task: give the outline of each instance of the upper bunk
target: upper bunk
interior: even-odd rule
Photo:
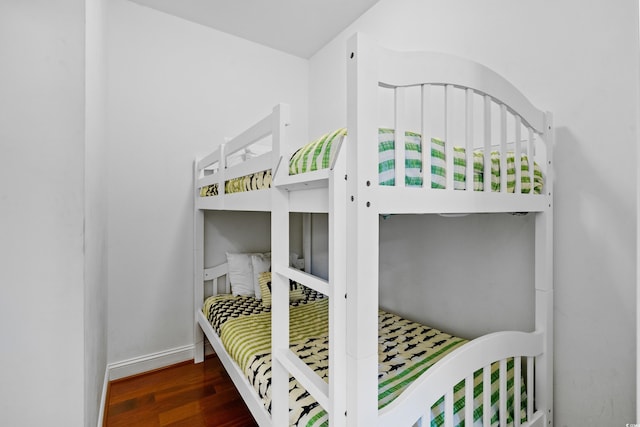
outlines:
[[[552,184],[551,151],[553,132],[551,114],[538,109],[513,85],[497,73],[478,63],[450,55],[430,52],[398,52],[381,47],[366,36],[357,33],[347,44],[347,129],[334,131],[306,145],[288,138],[289,106],[278,104],[270,114],[196,163],[195,177],[196,209],[271,211],[270,187],[275,186],[289,190],[291,212],[329,212],[330,181],[334,179],[354,179],[357,194],[366,194],[367,206],[381,214],[422,213],[451,214],[505,212],[542,212],[550,209]],[[254,157],[252,147],[266,142],[268,148]]]

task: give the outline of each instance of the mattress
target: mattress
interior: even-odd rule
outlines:
[[[289,174],[293,175],[327,168],[332,165],[343,141],[347,138],[347,129],[340,129],[323,136],[299,149],[290,159]],[[379,160],[378,165],[379,185],[388,186],[395,186],[395,133],[394,129],[380,128],[378,132],[378,144]],[[422,157],[422,139],[420,134],[407,131],[405,135],[405,187],[423,187]],[[446,155],[445,142],[436,138],[431,138],[431,188],[445,189],[446,184]],[[454,190],[466,190],[467,161],[465,148],[454,147]],[[473,182],[475,191],[484,191],[484,157],[482,149],[473,152]],[[491,191],[500,191],[500,152],[491,151]],[[532,185],[529,173],[529,162],[526,154],[521,155],[521,182],[522,194],[531,192]],[[507,155],[507,192],[515,192],[515,155],[511,150]],[[533,190],[537,195],[543,190],[543,176],[539,165],[534,164]]]
[[[257,172],[240,177],[231,179],[225,182],[225,194],[244,192],[271,188],[271,180],[272,182],[271,170],[265,170],[263,171]],[[200,197],[207,197],[219,195],[219,188],[217,183],[211,185],[200,187]]]
[[[289,174],[294,175],[329,168],[333,163],[342,143],[346,139],[347,129],[338,129],[319,138],[298,149],[291,157],[289,163]],[[388,186],[395,186],[395,133],[393,129],[380,128],[378,133],[379,171],[379,185]],[[405,131],[405,187],[423,187],[422,157],[422,144],[420,134]],[[270,188],[272,179],[271,170],[266,170],[225,181],[225,194],[235,193]],[[431,188],[442,189],[446,187],[446,154],[445,141],[432,137],[431,142]],[[543,175],[539,165],[534,164],[533,186],[529,174],[529,162],[526,154],[521,155],[521,183],[522,193],[530,193],[532,188],[536,194],[540,194],[543,187]],[[465,149],[461,147],[454,147],[454,190],[466,190],[467,161]],[[484,156],[482,150],[473,152],[473,179],[474,191],[484,191]],[[499,151],[492,151],[490,156],[491,168],[491,189],[496,192],[500,191],[500,178],[501,174],[500,155]],[[513,193],[515,189],[515,156],[513,152],[507,152],[507,192]],[[200,187],[200,197],[216,196],[219,192],[218,184]]]
[[[451,351],[467,342],[463,339],[380,310],[379,317],[378,409],[383,408],[394,400],[417,378],[439,360]],[[209,299],[204,308],[205,313],[213,323],[228,353],[236,362],[264,404],[266,410],[271,411],[271,317],[267,309],[243,302],[237,308],[236,315],[217,316],[215,306],[225,306],[224,310],[227,314],[234,310],[232,304],[212,304]],[[291,350],[323,379],[328,382],[328,299],[308,299],[297,303],[290,311],[290,334]],[[327,413],[292,376],[289,382],[290,425],[312,427],[328,425]],[[474,401],[474,423],[481,423],[482,411],[482,376],[480,371],[475,374]],[[454,390],[455,426],[464,426],[464,386],[460,384]],[[498,363],[492,367],[492,425],[499,425],[499,416],[497,407],[498,393]],[[442,400],[432,407],[432,426],[444,425],[443,404]],[[513,397],[513,360],[509,366],[508,394]],[[523,385],[520,413],[522,419],[526,418],[526,398]],[[238,301],[238,297],[231,297],[225,301]],[[222,317],[227,317],[225,322],[216,321]],[[219,302],[226,297],[215,297]],[[513,414],[513,408],[509,406],[509,413]],[[509,417],[511,424],[513,415]],[[512,397],[509,404],[513,405]]]

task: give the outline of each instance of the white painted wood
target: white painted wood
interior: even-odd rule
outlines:
[[[226,169],[226,180],[230,180],[235,178],[244,176],[253,173],[272,169],[273,165],[272,152],[268,152],[257,157],[252,158]]]
[[[405,121],[406,117],[405,108],[406,96],[404,87],[396,87],[394,93],[395,91],[395,134],[395,185],[398,187],[405,187],[405,134],[406,128]]]
[[[432,163],[431,150],[431,140],[433,136],[430,113],[431,95],[431,84],[425,84],[421,86],[421,99],[422,103],[421,110],[422,157],[423,188],[427,191],[432,190],[432,184],[431,167]]]
[[[520,356],[540,356],[544,350],[544,334],[537,332],[533,333],[517,332],[497,332],[480,337],[456,349],[441,359],[408,387],[405,392],[380,411],[380,420],[383,425],[409,425],[421,416],[426,404],[433,403],[462,380],[476,371],[485,367],[489,367],[494,362],[511,357]]]
[[[527,397],[527,421],[530,421],[532,419],[534,412],[534,399],[530,398],[530,396],[535,396],[535,388],[534,375],[534,357],[527,357]]]
[[[453,411],[454,407],[453,402],[454,399],[453,394],[453,389],[449,389],[444,396],[444,410],[445,416],[444,423],[444,427],[454,427],[453,417],[454,419]]]
[[[484,122],[484,130],[483,135],[484,139],[483,143],[484,151],[484,192],[489,194],[492,190],[491,181],[492,174],[491,173],[491,162],[492,130],[492,116],[491,112],[492,102],[490,95],[484,95],[484,102],[483,114]]]
[[[408,425],[430,423],[430,404],[444,395],[451,397],[453,386],[465,378],[471,385],[474,372],[500,360],[502,372],[505,358],[527,357],[527,405],[535,400],[537,408],[529,407],[526,426],[541,426],[552,420],[552,346],[553,342],[552,199],[553,177],[551,159],[553,136],[551,115],[535,109],[513,86],[485,67],[445,55],[397,54],[381,49],[359,34],[347,45],[347,121],[350,140],[338,155],[332,169],[289,177],[286,166],[290,147],[286,137],[289,112],[285,105],[276,106],[270,115],[199,162],[195,166],[194,254],[197,261],[203,247],[202,210],[211,209],[271,211],[272,236],[289,236],[289,212],[329,212],[329,281],[325,281],[288,267],[289,238],[272,240],[273,290],[272,322],[273,374],[273,424],[240,371],[231,375],[261,425],[286,425],[288,421],[287,393],[289,371],[310,387],[328,412],[331,426]],[[377,344],[379,213],[480,213],[484,212],[533,212],[536,216],[535,257],[536,333],[503,332],[479,338],[447,355],[382,411],[377,412]],[[329,312],[330,345],[329,386],[316,376],[289,349],[288,277],[331,296]],[[541,139],[545,144],[545,191],[542,195],[520,194],[519,183],[515,194],[506,194],[507,114],[515,115],[516,174],[520,174],[521,126],[528,131],[527,154],[533,163],[536,132],[542,132]],[[397,187],[379,187],[377,171],[378,153],[371,141],[377,141],[378,85],[395,88]],[[406,125],[404,110],[405,88],[409,85],[422,85],[423,190],[404,187],[404,132]],[[431,190],[431,86],[445,85],[447,190]],[[200,198],[197,189],[204,182],[222,182],[229,177],[257,171],[264,167],[273,169],[273,189]],[[473,192],[474,98],[476,94],[484,96],[484,119],[485,192]],[[465,113],[468,191],[453,191],[453,134],[457,123],[452,114]],[[209,338],[208,323],[200,311],[204,294],[203,281],[227,275],[224,265],[208,269],[195,261],[194,304],[197,324]],[[269,134],[273,140],[273,152],[231,168],[225,168],[225,155]],[[500,105],[498,144],[501,152],[502,192],[491,192],[492,104]],[[465,90],[465,108],[455,110],[453,101],[456,90]],[[220,173],[203,177],[202,169],[218,161]],[[302,241],[307,269],[310,265],[310,242]],[[310,230],[310,216],[303,218],[303,228]],[[226,369],[233,371],[234,364],[227,356]],[[506,397],[501,379],[501,408]],[[225,353],[219,340],[215,351]],[[449,411],[453,399],[448,397],[446,405]],[[531,181],[534,167],[530,162]]]
[[[535,159],[535,135],[533,129],[528,127],[527,129],[528,133],[527,146],[527,157],[529,170],[528,171],[531,185],[531,189],[530,194],[533,195],[534,193],[533,187],[534,183],[534,173],[535,169],[534,165]]]
[[[272,426],[271,418],[262,401],[233,359],[230,357],[220,339],[204,314],[200,311],[197,316],[198,325],[199,324],[218,357],[222,363],[252,415],[260,427],[265,427]]]
[[[272,113],[268,115],[247,129],[237,136],[233,138],[226,143],[226,155],[230,155],[244,148],[245,148],[262,139],[272,135],[273,129]]]
[[[323,408],[327,409],[331,407],[329,401],[328,384],[321,379],[311,368],[289,349],[284,350],[279,350],[276,359],[283,364],[287,371],[293,375],[301,385]]]
[[[500,106],[500,151],[500,191],[503,193],[507,193],[507,177],[508,175],[507,160],[507,110],[506,105],[502,104]]]
[[[488,426],[491,425],[491,415],[490,411],[491,399],[491,365],[488,365],[483,368],[483,413],[482,417],[484,426]]]
[[[445,88],[445,145],[446,169],[446,182],[445,186],[446,190],[454,190],[454,143],[453,139],[454,117],[455,106],[454,105],[454,89],[453,85],[446,85]]]
[[[147,372],[189,360],[194,358],[194,345],[186,345],[136,357],[108,364],[107,369],[109,372],[109,380],[111,381]]]
[[[499,413],[500,425],[507,425],[507,416],[507,359],[502,359],[499,363]]]
[[[474,131],[474,104],[473,106],[474,93],[473,89],[469,88],[466,90],[465,105],[465,140],[466,170],[466,190],[470,192],[474,192],[474,143],[473,139]]]
[[[474,88],[477,92],[487,94],[520,114],[524,121],[538,131],[542,131],[544,124],[544,113],[533,106],[531,102],[513,85],[497,73],[482,65],[469,60],[442,53],[428,52],[397,52],[378,47],[379,63],[378,77],[381,84],[388,87],[405,86],[428,83],[443,84],[449,84],[457,87]]]
[[[330,400],[329,419],[329,426],[343,427],[347,426],[347,360],[347,352],[346,348],[347,332],[346,324],[347,320],[346,306],[347,280],[346,235],[344,231],[348,229],[346,208],[347,198],[346,155],[338,155],[329,180],[329,195],[328,199],[329,207],[329,281],[333,296],[330,300],[329,315],[329,396]]]
[[[519,427],[521,424],[521,395],[522,377],[521,373],[522,359],[520,356],[514,357],[514,384],[513,389],[515,390],[514,395],[514,427]]]
[[[274,272],[283,276],[288,279],[291,279],[323,294],[329,296],[333,295],[331,287],[328,282],[310,274],[290,267],[287,267],[282,270],[273,268]]]
[[[372,207],[378,202],[372,189],[377,187],[378,176],[377,169],[378,151],[365,148],[377,139],[378,87],[379,82],[377,48],[372,42],[361,35],[356,35],[349,40],[347,47],[347,126],[349,130],[349,141],[347,145],[347,222],[349,226],[346,231],[347,289],[347,317],[346,321],[347,335],[347,424],[351,426],[367,426],[377,424],[377,356],[378,268],[372,268],[372,263],[378,263],[378,214]],[[399,190],[405,187],[392,187]]]
[[[515,187],[514,191],[517,195],[521,193],[522,183],[521,155],[522,151],[521,146],[522,143],[521,138],[521,129],[522,125],[520,116],[515,115],[515,148],[514,153],[515,175]]]
[[[465,383],[465,415],[464,420],[473,420],[474,402],[474,375],[473,374],[466,376]],[[465,424],[470,423],[471,425],[471,421],[466,421]]]

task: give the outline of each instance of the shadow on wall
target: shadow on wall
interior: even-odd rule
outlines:
[[[592,413],[596,410],[585,406],[597,400],[603,418],[635,406],[633,389],[627,386],[632,382],[624,380],[635,368],[635,274],[635,245],[636,232],[635,194],[624,193],[629,184],[625,176],[635,181],[635,153],[626,153],[616,147],[620,141],[600,141],[598,157],[588,157],[581,142],[568,128],[556,128],[555,161],[555,179],[554,256],[555,282],[554,313],[556,381],[557,396],[564,396],[564,401],[558,402],[556,416],[560,415],[563,407]],[[605,402],[598,394],[597,389],[616,390]],[[574,393],[575,389],[592,390],[593,399]],[[616,364],[601,363],[611,358],[612,352],[625,355],[616,357]],[[568,418],[573,414],[568,412],[564,416]]]

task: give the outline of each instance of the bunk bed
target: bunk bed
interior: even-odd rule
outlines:
[[[347,127],[305,145],[288,140],[289,107],[281,103],[266,117],[195,163],[195,261],[194,302],[197,363],[204,359],[204,336],[211,343],[260,426],[309,425],[351,426],[480,425],[549,426],[553,421],[552,352],[553,277],[552,272],[552,162],[553,129],[551,113],[540,111],[505,79],[482,65],[453,56],[424,52],[396,52],[381,47],[360,33],[347,41]],[[500,331],[468,341],[378,309],[379,215],[410,214],[475,214],[479,213],[527,213],[535,216],[534,284],[535,288],[535,331]],[[250,295],[233,295],[230,263],[204,268],[204,212],[208,210],[247,210],[271,212],[271,261],[254,274],[254,286],[262,290],[261,301]],[[309,213],[329,213],[329,277],[327,281],[309,273]],[[304,212],[304,267],[291,262],[289,248],[289,213]],[[391,127],[380,126],[381,91],[390,91],[393,114]],[[271,149],[258,155],[246,155],[254,142],[269,140]],[[407,106],[411,91],[419,93],[417,108]],[[213,281],[212,292],[205,292],[205,282]],[[417,109],[418,127],[409,119]],[[265,254],[242,254],[249,257],[265,259]],[[229,164],[231,157],[240,155],[240,163]],[[434,125],[437,116],[442,118],[442,127]]]

